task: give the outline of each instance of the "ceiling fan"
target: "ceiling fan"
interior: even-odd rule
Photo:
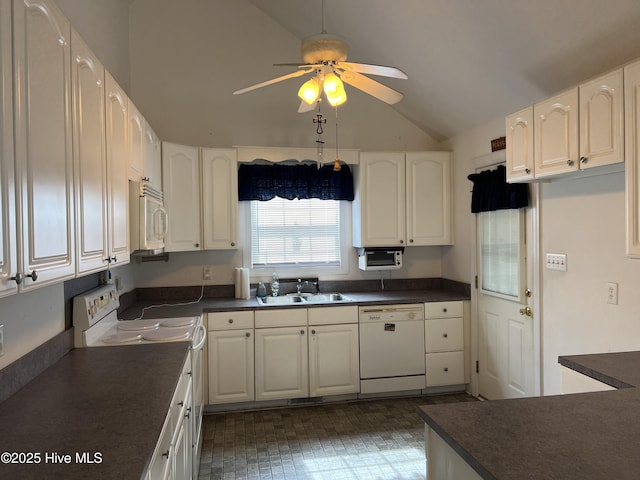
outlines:
[[[301,86],[298,92],[301,102],[298,112],[304,112],[313,110],[317,102],[321,101],[321,94],[323,90],[329,103],[333,106],[339,106],[347,100],[343,82],[352,86],[388,104],[398,103],[403,98],[403,94],[362,74],[366,74],[403,79],[409,78],[405,73],[394,67],[370,64],[347,62],[348,47],[345,41],[335,35],[328,34],[324,28],[324,0],[322,0],[322,33],[304,39],[301,48],[303,63],[296,63],[274,64],[278,66],[297,66],[298,70],[288,74],[238,90],[232,93],[238,95],[286,80],[314,73],[316,74]]]

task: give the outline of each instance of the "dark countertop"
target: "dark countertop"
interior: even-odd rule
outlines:
[[[157,318],[183,316],[195,316],[210,312],[294,308],[328,308],[332,306],[347,305],[372,305],[379,304],[414,303],[469,300],[469,296],[456,291],[443,289],[386,291],[376,292],[341,292],[353,301],[335,302],[328,304],[306,303],[300,303],[288,305],[260,305],[255,297],[246,300],[231,298],[204,298],[200,302],[183,305],[189,300],[170,300],[171,306],[165,306],[165,302],[137,301],[123,312],[118,315],[122,319],[130,319],[139,318],[142,308],[157,303],[164,306],[147,310],[144,314],[144,318]]]
[[[80,479],[92,478],[109,479],[140,479],[149,463],[160,433],[189,348],[189,342],[74,349],[0,405],[0,452],[40,453],[40,464],[0,464],[0,478],[38,479],[49,478]],[[76,463],[76,454],[85,452],[93,459],[95,453],[101,454],[101,462],[92,464]],[[71,464],[47,462],[46,454],[71,455]]]
[[[640,352],[617,353],[560,357],[560,364],[622,389],[610,391],[507,400],[424,406],[419,409],[420,416],[437,433],[484,479],[559,479],[563,480],[618,479],[638,479],[640,470],[640,456],[637,449],[640,444],[640,390],[634,387],[640,384],[640,374],[637,367],[640,361]]]

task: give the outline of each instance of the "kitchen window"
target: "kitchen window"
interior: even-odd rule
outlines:
[[[296,273],[301,274],[300,269],[306,270],[313,269],[315,273],[319,268],[338,273],[342,269],[342,261],[347,258],[346,250],[345,217],[350,203],[336,200],[302,199],[287,200],[279,197],[266,201],[250,201],[250,212],[251,268],[256,269],[266,268],[281,272],[290,268]]]

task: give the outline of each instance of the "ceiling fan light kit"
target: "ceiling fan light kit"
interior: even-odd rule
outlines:
[[[368,74],[403,79],[407,79],[406,74],[397,68],[387,66],[346,62],[348,51],[347,43],[339,37],[324,32],[324,22],[322,33],[308,37],[302,42],[301,52],[304,64],[295,63],[283,64],[277,64],[284,66],[295,66],[300,70],[234,92],[234,94],[241,94],[282,81],[315,72],[314,77],[304,83],[298,90],[298,95],[302,101],[297,112],[306,112],[312,110],[314,105],[319,101],[322,88],[329,104],[336,107],[346,102],[347,98],[344,83],[352,86],[376,98],[389,104],[394,104],[402,100],[403,94],[364,75]]]

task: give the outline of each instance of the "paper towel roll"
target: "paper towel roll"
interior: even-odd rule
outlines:
[[[248,268],[241,268],[241,276],[242,278],[241,283],[242,299],[250,299],[250,276]]]
[[[234,270],[235,293],[235,298],[238,299],[242,298],[241,285],[242,285],[241,280],[241,269],[237,267]]]

